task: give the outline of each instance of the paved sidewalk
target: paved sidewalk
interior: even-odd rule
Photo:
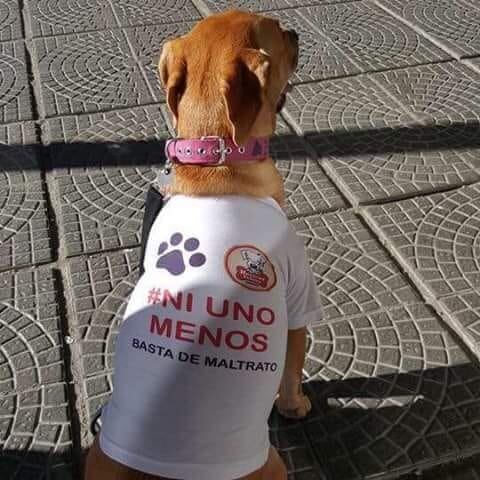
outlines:
[[[125,303],[137,276],[139,234],[144,194],[162,157],[162,139],[172,135],[155,69],[162,41],[186,31],[205,14],[235,6],[266,12],[299,31],[302,49],[300,64],[274,143],[275,157],[286,182],[289,215],[307,247],[326,310],[326,319],[311,327],[305,376],[315,410],[305,422],[288,422],[272,414],[271,437],[287,462],[291,480],[347,480],[372,479],[480,480],[480,401],[480,0],[0,0],[0,448],[1,480],[80,480],[81,451],[91,443],[88,427],[91,415],[109,396],[115,338]]]

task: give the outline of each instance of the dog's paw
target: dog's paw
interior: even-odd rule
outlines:
[[[312,405],[308,396],[302,393],[296,395],[291,397],[285,397],[279,396],[276,400],[275,405],[279,413],[283,416],[290,419],[301,419],[307,416],[312,409]]]

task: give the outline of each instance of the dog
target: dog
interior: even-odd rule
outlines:
[[[131,295],[116,344],[113,396],[102,412],[102,428],[87,456],[85,480],[179,479],[184,480],[287,480],[287,471],[277,451],[269,443],[267,419],[274,403],[281,414],[291,418],[303,418],[311,409],[310,401],[302,390],[302,369],[304,365],[307,323],[321,317],[321,306],[305,249],[282,209],[285,201],[282,179],[268,153],[268,138],[275,132],[276,114],[283,105],[289,79],[298,63],[298,35],[292,30],[283,30],[277,20],[241,11],[232,11],[202,19],[190,33],[165,43],[159,62],[160,76],[178,138],[168,142],[166,152],[173,163],[174,177],[169,193],[169,199],[154,221],[148,237],[142,274]]]

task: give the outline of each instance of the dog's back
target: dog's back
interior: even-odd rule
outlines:
[[[234,196],[198,198],[175,196],[164,208],[153,225],[147,245],[145,271],[131,297],[116,347],[115,390],[104,415],[101,441],[102,450],[114,458],[128,460],[128,464],[140,470],[180,478],[227,478],[235,478],[264,464],[269,447],[267,419],[280,383],[285,354],[287,328],[294,328],[286,319],[298,317],[292,309],[303,308],[295,302],[310,288],[314,299],[315,287],[312,280],[292,285],[293,279],[299,280],[297,269],[305,270],[304,250],[282,212],[273,201]],[[221,461],[216,476],[211,452]],[[262,259],[252,266],[246,258]]]

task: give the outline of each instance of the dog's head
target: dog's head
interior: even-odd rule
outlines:
[[[167,102],[179,135],[188,138],[210,135],[231,136],[238,146],[247,141],[250,136],[270,136],[274,131],[276,114],[283,103],[288,79],[296,67],[298,58],[298,35],[292,30],[283,30],[278,21],[260,15],[238,11],[231,11],[209,17],[199,22],[190,33],[170,41],[164,45],[159,64],[160,76],[166,91]]]

